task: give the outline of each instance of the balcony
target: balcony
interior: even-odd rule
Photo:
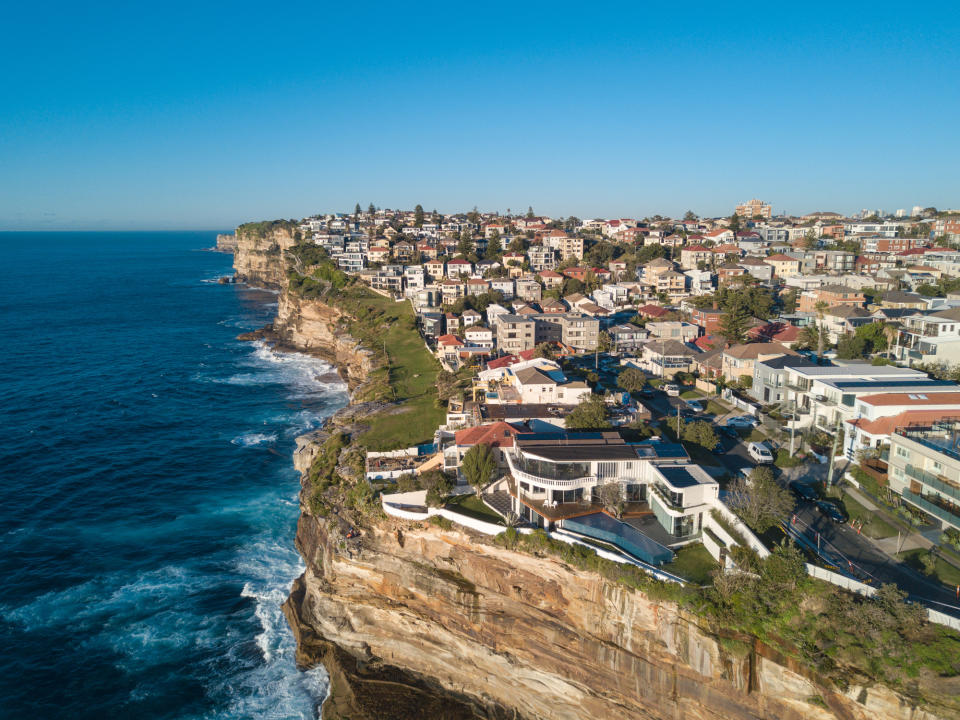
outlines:
[[[672,493],[670,493],[658,483],[654,483],[649,486],[652,491],[666,508],[674,512],[681,513],[685,512],[682,504],[678,504],[670,497]]]
[[[511,467],[512,475],[519,481],[531,483],[544,488],[567,489],[571,489],[596,484],[597,480],[596,476],[583,476],[574,478],[562,479],[553,479],[527,473],[516,468],[516,466]]]
[[[960,501],[960,486],[945,482],[935,475],[910,465],[906,465],[905,471],[908,476],[917,480],[927,486]]]
[[[932,502],[932,496],[924,497],[905,488],[902,492],[903,499],[955,528],[960,529],[960,506],[954,505],[946,501]]]

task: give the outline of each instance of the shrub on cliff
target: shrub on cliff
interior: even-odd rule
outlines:
[[[422,486],[427,490],[426,497],[426,502],[429,507],[441,507],[445,505],[453,488],[453,483],[446,475],[437,470],[433,470],[421,475],[420,481]]]

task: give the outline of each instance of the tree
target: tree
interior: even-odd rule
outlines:
[[[375,215],[376,210],[374,204],[372,203],[371,202],[368,206],[367,212],[371,217]]]
[[[533,219],[536,217],[533,210],[532,206],[529,206],[526,214],[526,218],[529,219]]]
[[[609,409],[601,396],[590,394],[581,401],[566,417],[566,428],[573,430],[596,430],[607,429],[611,427],[609,420]]]
[[[493,260],[499,260],[503,252],[502,244],[499,231],[494,230],[488,240],[484,256],[486,259]]]
[[[805,235],[802,242],[802,246],[804,250],[811,250],[817,247],[819,243],[819,240],[813,230],[809,230]]]
[[[461,470],[468,481],[475,489],[478,494],[492,480],[497,468],[497,462],[491,447],[485,443],[479,443],[470,448],[464,456],[461,465]]]
[[[472,238],[472,234],[469,229],[465,229],[461,231],[457,247],[457,252],[465,256],[470,255],[473,251],[474,247],[474,243]]]
[[[681,427],[683,440],[700,446],[709,451],[713,451],[719,441],[717,436],[710,423],[703,421],[697,421],[685,424]]]
[[[358,218],[362,211],[361,207],[359,203],[356,203],[354,211],[354,217],[355,221]]]
[[[453,483],[447,476],[438,470],[433,470],[423,473],[420,477],[420,483],[427,492],[425,501],[428,506],[435,507],[444,505],[453,489]]]
[[[605,331],[601,331],[598,333],[597,350],[604,353],[609,352],[612,347],[612,340],[610,335]]]
[[[783,309],[783,313],[787,314],[791,314],[796,311],[797,301],[797,290],[791,290],[780,294],[780,300]]]
[[[537,344],[534,350],[534,356],[538,358],[552,359],[554,356],[553,346],[547,342]]]
[[[684,221],[688,222],[692,222],[698,220],[697,215],[691,210],[687,210],[683,218]]]
[[[424,211],[422,205],[417,204],[414,211],[414,220],[416,228],[421,228],[424,223]]]
[[[633,393],[641,391],[647,383],[647,379],[644,373],[637,368],[628,367],[619,373],[617,380],[618,386],[629,392]]]
[[[747,525],[757,533],[764,533],[786,517],[793,507],[793,499],[788,491],[775,481],[771,468],[764,466],[757,466],[751,472],[749,479],[741,477],[734,481],[728,491],[729,504]]]
[[[730,308],[722,317],[719,327],[720,334],[731,344],[739,344],[745,341],[747,332],[750,328],[751,314],[745,305],[740,304]]]
[[[739,231],[741,227],[740,217],[735,213],[730,216],[728,228],[735,233]]]
[[[619,519],[622,515],[625,508],[625,503],[623,497],[623,489],[620,483],[616,482],[612,482],[601,485],[597,488],[597,493],[605,511]]]

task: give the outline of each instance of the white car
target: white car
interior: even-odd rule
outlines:
[[[756,427],[759,423],[755,418],[748,416],[738,416],[729,418],[724,422],[727,427],[742,428],[751,428]]]
[[[671,384],[663,385],[663,389],[668,396],[679,396],[680,390],[678,386]]]
[[[697,413],[701,413],[704,409],[702,404],[696,401],[690,400],[686,402],[686,406],[691,410]]]
[[[753,460],[759,464],[763,464],[772,463],[774,459],[772,453],[767,446],[762,443],[750,442],[747,447],[747,452]]]

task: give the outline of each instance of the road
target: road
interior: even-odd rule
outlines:
[[[912,597],[949,614],[960,616],[960,612],[935,604],[940,603],[954,607],[960,606],[955,591],[925,576],[906,565],[895,561],[884,553],[867,537],[859,534],[847,524],[834,523],[818,511],[813,503],[798,502],[794,511],[798,521],[794,527],[815,545],[816,535],[820,534],[820,544],[824,555],[837,564],[838,571],[856,576],[864,582],[870,581],[874,585],[885,583],[895,583]]]

